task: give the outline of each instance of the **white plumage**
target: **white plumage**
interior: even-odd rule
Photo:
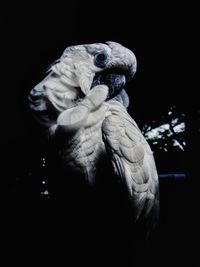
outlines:
[[[154,218],[158,211],[158,178],[152,152],[148,144],[141,133],[137,125],[127,112],[127,108],[129,101],[128,97],[123,87],[126,80],[132,78],[136,71],[136,59],[134,54],[128,49],[117,43],[111,42],[104,44],[97,44],[73,46],[66,49],[60,59],[55,62],[50,68],[47,77],[32,89],[29,98],[30,107],[37,120],[44,129],[50,139],[61,139],[63,143],[58,145],[59,154],[65,166],[78,173],[90,184],[95,185],[96,175],[99,161],[104,155],[108,155],[114,169],[116,176],[119,177],[125,186],[133,207],[136,222],[140,218]]]

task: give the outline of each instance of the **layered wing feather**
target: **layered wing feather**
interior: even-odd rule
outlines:
[[[109,105],[110,107],[110,113],[104,121],[102,128],[105,145],[108,152],[110,154],[113,166],[116,173],[120,178],[126,187],[127,191],[135,212],[135,221],[137,221],[141,218],[151,218],[151,221],[155,221],[155,216],[157,216],[159,203],[158,196],[158,177],[154,160],[153,154],[149,146],[135,122],[126,111],[125,107],[116,101],[110,101]]]

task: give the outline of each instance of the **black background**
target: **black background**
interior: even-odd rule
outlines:
[[[130,113],[139,124],[151,119],[171,105],[176,105],[186,112],[187,147],[186,156],[188,164],[187,168],[187,179],[183,181],[161,181],[161,222],[160,231],[156,240],[149,251],[148,257],[152,264],[157,263],[162,266],[166,261],[171,265],[175,264],[175,260],[180,263],[186,260],[193,261],[195,254],[195,239],[197,239],[197,207],[198,179],[195,167],[196,163],[191,159],[193,151],[197,150],[197,139],[196,126],[197,112],[196,105],[197,101],[196,92],[192,83],[194,70],[191,60],[197,55],[194,53],[195,19],[190,7],[181,5],[144,3],[139,6],[122,2],[110,4],[101,2],[83,3],[49,3],[45,5],[28,3],[7,5],[2,15],[3,28],[2,33],[2,59],[3,73],[2,77],[1,126],[1,138],[2,156],[5,160],[3,167],[2,176],[8,190],[3,186],[1,191],[4,198],[5,220],[8,245],[8,254],[17,251],[17,259],[23,259],[28,250],[31,259],[40,256],[37,250],[39,246],[41,254],[45,251],[44,260],[51,259],[50,255],[54,254],[58,258],[80,260],[85,261],[92,260],[94,267],[101,260],[106,262],[104,250],[106,239],[102,246],[97,246],[96,253],[92,244],[87,244],[87,234],[82,244],[84,253],[81,257],[81,247],[66,241],[67,237],[61,230],[57,232],[60,224],[58,220],[64,217],[57,213],[50,216],[51,205],[42,202],[36,197],[32,197],[38,189],[34,181],[24,182],[28,187],[29,197],[23,193],[23,197],[15,198],[12,190],[13,182],[17,175],[24,177],[29,170],[30,162],[35,160],[34,152],[38,149],[37,135],[30,132],[30,120],[27,106],[27,96],[29,92],[44,76],[44,71],[53,61],[59,57],[66,46],[83,43],[103,42],[109,40],[119,42],[134,51],[138,61],[138,70],[134,79],[128,86],[128,91],[131,101]],[[122,247],[122,263],[138,258],[132,251],[123,249],[129,245],[118,244]],[[111,262],[117,263],[119,251],[111,253],[112,249],[107,247]],[[69,253],[74,253],[76,258],[69,257]],[[48,209],[48,216],[44,216],[46,209]],[[60,253],[56,254],[56,248],[60,249]],[[71,250],[64,247],[71,245]],[[79,240],[76,235],[75,241]]]

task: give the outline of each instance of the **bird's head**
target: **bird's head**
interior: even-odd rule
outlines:
[[[108,99],[115,97],[123,88],[127,80],[130,80],[135,74],[137,65],[136,58],[133,52],[118,43],[114,42],[106,42],[105,44],[101,43],[81,45],[73,46],[66,48],[60,59],[51,67],[51,71],[56,75],[60,75],[63,82],[70,86],[76,87],[80,88],[83,95],[87,95],[89,91],[93,89],[96,85],[104,84],[109,87]]]

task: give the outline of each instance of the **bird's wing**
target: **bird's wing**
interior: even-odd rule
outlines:
[[[110,101],[110,113],[104,121],[102,128],[104,142],[108,153],[111,158],[112,164],[116,173],[120,178],[127,189],[130,199],[135,211],[135,221],[137,221],[141,218],[146,218],[150,219],[152,224],[155,220],[155,215],[157,218],[159,204],[158,197],[158,177],[154,160],[153,154],[149,146],[135,122],[120,103],[116,101]]]

